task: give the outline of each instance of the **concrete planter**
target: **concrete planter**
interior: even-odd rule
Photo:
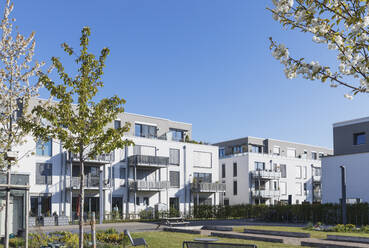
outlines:
[[[66,216],[57,216],[56,218],[55,216],[56,222],[56,223],[58,226],[62,226],[69,225],[69,218]]]
[[[55,218],[54,216],[52,217],[43,217],[41,220],[41,225],[44,226],[55,226]]]

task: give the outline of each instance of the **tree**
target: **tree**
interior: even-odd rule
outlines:
[[[130,127],[128,123],[121,127],[116,129],[107,127],[117,116],[120,113],[124,112],[124,108],[125,100],[116,96],[108,98],[104,98],[97,102],[94,99],[98,91],[103,85],[101,79],[105,65],[105,61],[109,52],[109,48],[103,48],[99,57],[97,58],[91,53],[87,51],[89,43],[90,29],[84,26],[80,40],[81,51],[78,57],[71,47],[65,43],[61,45],[69,56],[76,56],[75,62],[80,66],[75,77],[71,77],[65,72],[61,62],[56,57],[52,57],[52,63],[56,69],[59,76],[63,84],[57,84],[44,73],[39,77],[39,81],[46,87],[52,97],[58,100],[45,105],[42,101],[34,107],[32,111],[33,115],[38,116],[42,119],[39,123],[29,122],[24,122],[23,125],[26,130],[30,131],[37,137],[45,141],[50,138],[54,138],[58,139],[66,150],[75,154],[78,154],[80,167],[80,184],[79,201],[80,205],[79,222],[79,247],[83,247],[83,219],[84,197],[84,164],[86,160],[105,153],[109,153],[117,148],[122,148],[133,143],[122,136],[128,131]]]
[[[273,0],[274,8],[269,10],[273,13],[273,18],[278,21],[285,27],[291,29],[296,29],[305,33],[309,33],[313,35],[312,40],[316,43],[326,45],[328,49],[337,51],[338,68],[334,69],[332,65],[320,65],[318,61],[313,61],[309,63],[305,62],[304,58],[294,58],[290,57],[288,49],[282,44],[278,44],[270,38],[271,43],[270,48],[274,57],[280,61],[285,67],[284,71],[287,78],[291,79],[300,75],[304,78],[312,80],[319,80],[323,82],[330,81],[330,87],[336,87],[340,85],[348,88],[351,91],[344,96],[349,99],[358,93],[365,93],[369,92],[369,12],[369,0],[295,0]]]
[[[27,133],[19,124],[20,119],[31,121],[32,116],[24,111],[27,107],[30,99],[37,96],[39,88],[42,86],[41,82],[31,82],[30,78],[39,73],[40,67],[44,64],[38,62],[32,63],[35,48],[34,31],[28,38],[18,33],[13,35],[13,24],[16,20],[9,17],[14,7],[14,3],[10,4],[10,0],[7,0],[5,5],[3,18],[0,27],[2,34],[0,42],[0,109],[1,113],[0,118],[0,169],[6,171],[7,181],[9,184],[11,180],[11,166],[16,163],[18,158],[11,161],[7,156],[8,152],[23,144]],[[10,192],[8,188],[6,195],[5,208],[5,240],[4,238],[5,248],[9,247],[9,210]]]

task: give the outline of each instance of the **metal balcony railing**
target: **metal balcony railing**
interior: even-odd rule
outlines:
[[[258,189],[252,188],[251,190],[253,198],[270,198],[279,197],[280,193],[279,190],[262,189]]]
[[[140,166],[159,167],[166,167],[169,163],[169,157],[156,156],[144,155],[134,155],[129,157],[128,158],[128,165],[131,166]]]
[[[191,190],[194,192],[225,192],[226,188],[226,184],[224,183],[209,183],[203,182],[201,183],[191,183]]]
[[[99,188],[100,182],[100,178],[98,177],[85,177],[84,180],[84,184],[85,188]],[[80,177],[71,177],[71,187],[78,189],[80,188]],[[103,187],[105,187],[109,186],[109,185],[104,183]]]
[[[170,185],[169,181],[149,181],[140,180],[136,181],[130,181],[128,185],[130,190],[145,191],[158,191],[167,189]]]
[[[281,178],[281,172],[274,171],[262,170],[254,170],[256,171],[251,171],[251,175],[255,178],[266,179],[270,180],[274,179],[278,179]]]
[[[110,163],[114,161],[114,152],[108,154],[104,154],[90,158],[87,159],[86,162],[105,163]],[[69,160],[72,161],[79,161],[79,154],[69,153]]]

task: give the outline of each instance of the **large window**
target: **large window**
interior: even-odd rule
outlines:
[[[233,150],[233,154],[242,153],[243,151],[242,146],[235,146],[231,149]]]
[[[184,139],[184,132],[183,130],[175,129],[170,129],[170,131],[172,135],[172,140],[175,141],[183,141]]]
[[[255,170],[260,171],[261,170],[265,170],[265,163],[263,162],[255,162]]]
[[[51,210],[51,196],[46,196],[48,195],[44,196],[32,196],[31,199],[30,204],[31,202],[31,216],[50,216],[52,215]]]
[[[126,168],[120,168],[120,179],[125,179],[126,177]]]
[[[233,177],[237,177],[237,163],[233,163]]]
[[[362,133],[355,133],[353,139],[354,137],[354,145],[358,145],[365,144],[366,142],[365,132],[360,132]]]
[[[170,149],[169,152],[169,164],[175,165],[179,165],[180,163],[180,150],[178,149]]]
[[[157,136],[157,127],[155,126],[146,125],[142,124],[135,124],[135,136],[139,137],[152,138],[156,138]]]
[[[302,184],[298,182],[297,184],[296,182],[296,195],[302,195]]]
[[[302,177],[302,167],[300,166],[296,166],[296,177],[297,179],[301,179]]]
[[[273,154],[276,155],[280,155],[280,147],[274,146],[273,150]]]
[[[237,185],[237,181],[234,181],[233,184],[233,195],[237,195],[238,191]]]
[[[279,183],[280,189],[280,193],[283,195],[287,195],[287,182],[281,182]]]
[[[317,153],[315,152],[311,152],[312,159],[315,160],[318,158]]]
[[[121,128],[121,121],[119,120],[115,120],[114,123],[114,128],[117,129]]]
[[[296,149],[292,148],[287,148],[287,157],[296,157]]]
[[[41,156],[52,156],[52,140],[50,139],[46,142],[41,141],[43,140],[38,140],[36,143],[36,155]]]
[[[221,158],[225,157],[225,149],[223,148],[219,148],[219,158]]]
[[[222,178],[225,178],[226,176],[226,168],[225,164],[222,164]]]
[[[262,146],[255,145],[251,145],[251,152],[256,153],[262,153]]]
[[[180,172],[176,171],[171,171],[169,172],[170,180],[170,186],[173,187],[179,188],[180,186]]]
[[[36,184],[51,185],[52,183],[52,164],[48,163],[36,163]]]
[[[194,175],[194,180],[198,183],[206,182],[207,183],[211,183],[212,181],[212,174],[210,173],[201,173],[195,172]]]
[[[286,164],[280,164],[281,179],[282,178],[287,178],[287,175]]]

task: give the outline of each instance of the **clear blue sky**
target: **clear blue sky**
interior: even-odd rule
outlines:
[[[51,56],[66,58],[60,47],[60,43],[67,42],[77,49],[82,26],[90,26],[92,30],[91,49],[96,53],[104,46],[111,48],[111,54],[108,59],[104,77],[105,86],[99,96],[119,95],[127,100],[126,111],[193,123],[193,139],[214,142],[245,136],[259,136],[332,147],[332,123],[353,118],[368,116],[369,97],[364,94],[349,101],[342,96],[348,91],[344,88],[332,89],[326,84],[299,79],[288,80],[284,77],[283,68],[270,54],[268,37],[271,36],[289,46],[291,55],[304,56],[310,60],[318,57],[319,61],[335,63],[335,54],[328,51],[311,42],[311,36],[285,30],[273,20],[271,14],[265,9],[272,1],[248,0],[112,0],[107,1],[89,0],[67,1],[33,0],[31,1],[16,1],[13,14],[22,33],[27,34],[36,30],[37,45],[36,50],[37,58],[46,61],[49,65]],[[72,69],[74,65],[70,60],[64,59],[67,69]]]

